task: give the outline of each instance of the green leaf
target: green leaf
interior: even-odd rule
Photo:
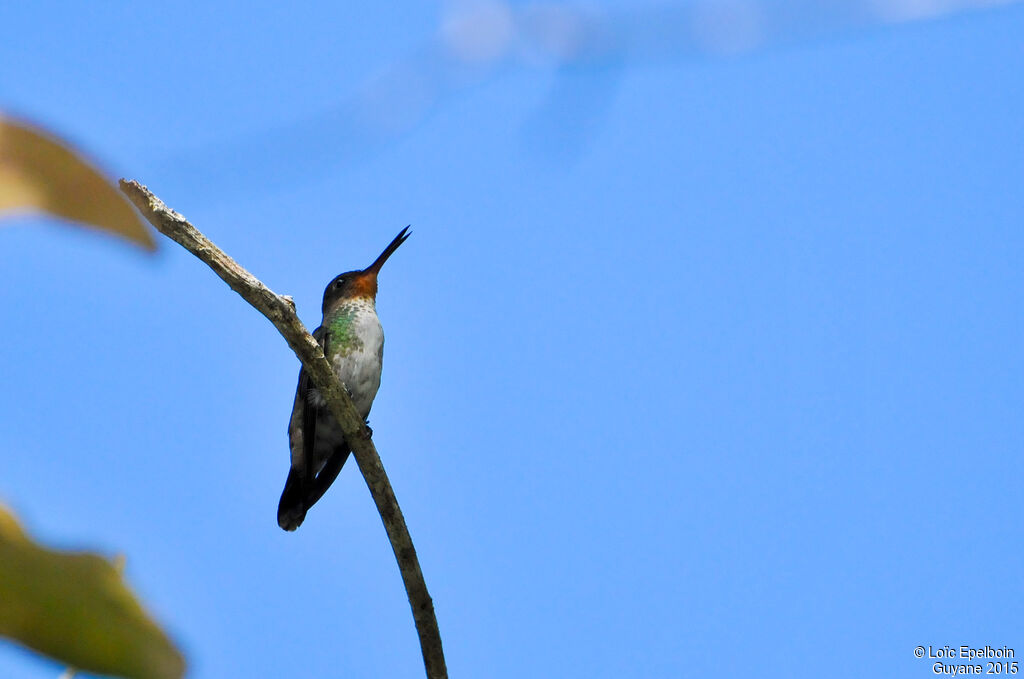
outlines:
[[[91,553],[54,551],[40,546],[28,538],[13,516],[0,505],[0,634],[84,672],[138,679],[180,679],[184,673],[184,658],[159,627],[151,619],[125,584],[118,570],[111,561]]]
[[[8,214],[41,213],[93,226],[127,239],[149,250],[155,250],[155,242],[149,230],[115,186],[76,152],[46,133],[0,114],[0,217]]]

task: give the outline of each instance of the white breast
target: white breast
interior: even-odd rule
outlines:
[[[356,409],[363,418],[367,417],[380,384],[384,336],[380,322],[372,306],[366,306],[359,309],[353,323],[354,334],[361,340],[361,345],[346,354],[335,356],[332,366],[336,374],[349,391]]]

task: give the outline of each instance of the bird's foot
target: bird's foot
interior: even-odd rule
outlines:
[[[364,423],[364,427],[362,433],[364,439],[369,440],[373,437],[373,430],[369,425],[367,419]]]

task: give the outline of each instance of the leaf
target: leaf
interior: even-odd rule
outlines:
[[[149,250],[156,250],[155,242],[149,230],[117,188],[77,153],[44,132],[0,114],[0,217],[8,214],[41,213],[93,226],[123,237]]]
[[[0,505],[0,634],[82,671],[138,679],[180,679],[184,673],[184,659],[162,630],[154,623],[128,588],[112,562],[92,553],[55,551],[39,546],[26,536],[13,516]]]

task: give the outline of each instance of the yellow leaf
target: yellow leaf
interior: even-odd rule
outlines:
[[[155,242],[150,232],[115,186],[73,150],[42,131],[0,114],[0,218],[6,214],[42,213],[93,226],[118,235],[136,243],[149,250],[155,250]]]
[[[0,506],[0,634],[69,666],[89,673],[118,676],[133,679],[180,679],[184,673],[184,661],[178,650],[143,609],[112,562],[92,553],[55,551],[39,546],[28,537],[11,514]]]

